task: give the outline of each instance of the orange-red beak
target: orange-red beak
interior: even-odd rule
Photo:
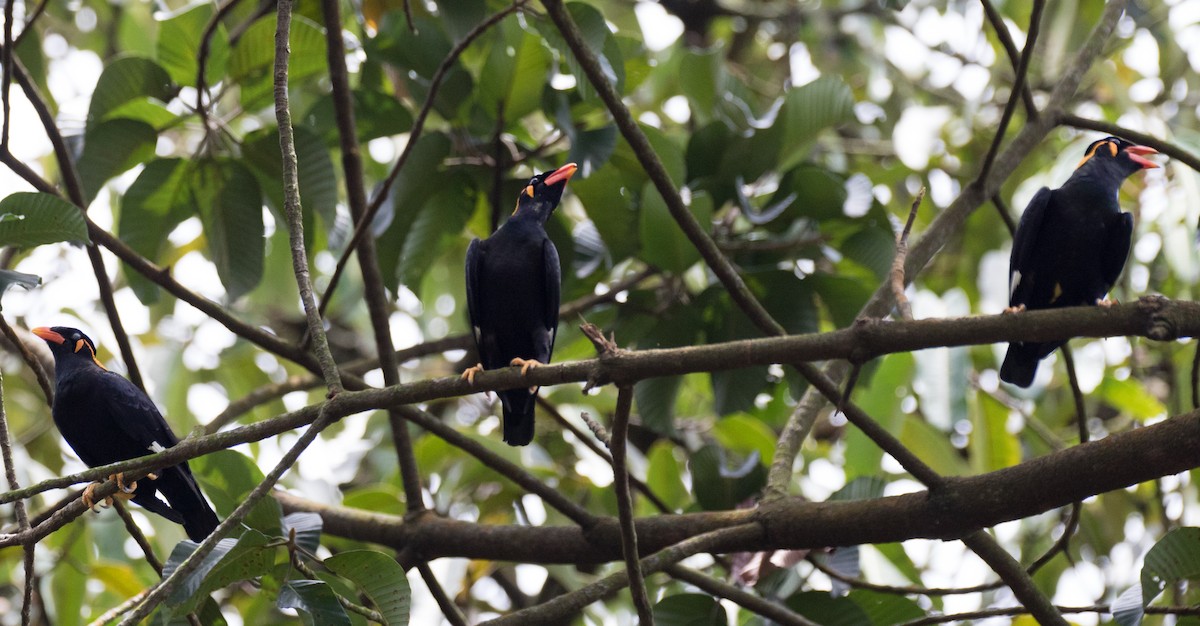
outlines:
[[[545,184],[550,185],[558,184],[560,182],[564,183],[570,179],[578,169],[577,163],[569,163],[552,172],[544,181]]]
[[[1148,146],[1134,145],[1125,149],[1131,160],[1141,165],[1142,169],[1149,169],[1161,167],[1158,164],[1145,158],[1146,155],[1158,154],[1158,151]]]
[[[65,343],[65,338],[60,334],[47,327],[38,327],[31,330],[32,333],[44,340],[59,344]]]

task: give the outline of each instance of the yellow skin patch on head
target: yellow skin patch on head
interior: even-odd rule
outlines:
[[[99,361],[94,350],[92,348],[85,340],[79,339],[76,343],[75,352],[77,353],[85,347],[87,348],[97,366],[104,370],[107,370]]]
[[[527,185],[527,187],[521,192],[531,198],[535,197],[534,196],[534,189],[533,185]],[[518,197],[518,201],[516,207],[514,208],[513,215],[515,215],[520,205],[520,200]]]
[[[1115,142],[1109,141],[1102,141],[1094,146],[1077,165],[1077,168],[1080,167],[1095,155],[1098,149],[1103,146],[1108,146],[1113,157],[1116,157],[1118,153],[1118,148]]]

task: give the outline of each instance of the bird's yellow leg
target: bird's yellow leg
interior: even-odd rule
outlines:
[[[475,365],[468,368],[462,373],[461,378],[467,380],[470,384],[474,384],[474,377],[485,370],[480,362]]]
[[[120,490],[113,496],[123,500],[131,499],[137,487],[137,481],[134,481],[127,485],[124,481],[123,473],[117,473],[114,477]]]
[[[1119,304],[1119,301],[1115,299],[1098,298],[1095,303],[1098,306],[1105,308],[1110,308],[1115,305]]]
[[[1013,314],[1023,312],[1027,309],[1025,304],[1019,304],[1021,305],[1007,307],[1003,310],[1003,314]]]

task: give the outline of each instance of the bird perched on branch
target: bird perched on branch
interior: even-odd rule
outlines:
[[[1153,148],[1137,145],[1116,137],[1108,137],[1092,143],[1074,172],[1060,188],[1053,190],[1044,187],[1037,192],[1023,214],[1015,234],[1010,261],[1010,312],[1084,305],[1111,305],[1105,298],[1121,273],[1130,247],[1133,222],[1131,214],[1120,211],[1118,192],[1124,180],[1137,171],[1159,167],[1145,156],[1158,153]],[[1033,382],[1039,361],[1065,343],[1059,341],[1037,343],[1015,342],[1010,344],[1000,371],[1001,380],[1026,388]]]
[[[175,445],[179,441],[150,398],[140,389],[121,375],[107,371],[96,358],[96,348],[91,339],[77,329],[66,327],[38,327],[31,331],[47,342],[55,360],[56,389],[52,415],[58,429],[83,462],[92,468],[158,452]],[[182,524],[190,540],[199,542],[209,535],[220,522],[200,491],[186,461],[177,465],[161,469],[141,480],[126,484],[122,473],[114,476],[120,488],[115,497],[133,502],[176,523]],[[89,509],[95,505],[93,493],[99,482],[85,488],[83,499]],[[161,492],[166,502],[156,496]]]
[[[486,240],[474,239],[468,249],[466,260],[466,285],[468,310],[481,362],[465,371],[462,378],[472,381],[480,370],[520,365],[523,376],[531,368],[549,362],[555,341],[560,299],[560,268],[557,250],[545,232],[544,225],[560,202],[567,183],[577,169],[576,163],[569,163],[555,170],[533,176],[519,195],[515,211],[505,224]],[[528,445],[533,437],[536,387],[507,390],[498,393],[503,407],[504,441],[514,446]]]

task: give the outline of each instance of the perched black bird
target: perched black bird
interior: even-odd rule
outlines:
[[[1119,210],[1118,190],[1127,177],[1140,170],[1159,167],[1144,156],[1158,153],[1153,148],[1133,144],[1117,137],[1107,137],[1091,144],[1071,177],[1058,189],[1041,188],[1035,195],[1022,216],[1014,238],[1010,261],[1010,312],[1109,303],[1104,298],[1121,273],[1131,244],[1132,216]],[[1010,344],[1000,371],[1001,380],[1027,388],[1033,381],[1039,361],[1065,342],[1028,343],[1016,342]]]
[[[31,331],[47,342],[55,360],[56,391],[52,414],[59,431],[85,464],[92,468],[161,451],[178,443],[177,438],[152,401],[143,391],[121,375],[107,371],[96,358],[95,343],[79,330],[67,327],[39,327]],[[121,474],[115,476],[122,489],[117,495],[183,526],[189,538],[198,542],[206,538],[220,522],[200,491],[186,461],[163,469],[141,481],[126,485]],[[85,488],[84,501],[90,508],[94,504],[92,493],[98,482]],[[157,497],[156,492],[163,495],[167,502]]]
[[[559,203],[568,181],[578,168],[570,162],[554,171],[535,175],[520,194],[515,211],[505,224],[486,240],[474,239],[468,249],[466,260],[466,283],[468,310],[481,363],[465,371],[462,377],[471,381],[479,370],[521,365],[523,375],[529,368],[549,362],[556,335],[560,297],[560,268],[557,250],[545,232],[544,225]],[[528,445],[533,437],[536,387],[498,392],[503,408],[504,441],[514,446]]]

